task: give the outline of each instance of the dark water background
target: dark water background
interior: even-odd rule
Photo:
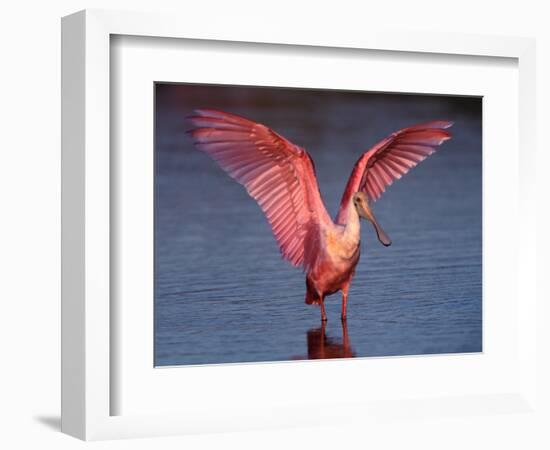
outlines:
[[[330,357],[407,355],[482,351],[482,203],[481,98],[210,86],[156,84],[155,307],[155,366],[172,365],[264,361]],[[321,191],[330,214],[334,217],[348,177],[359,154],[395,130],[426,120],[446,119],[455,121],[452,140],[389,188],[372,209],[394,243],[388,249],[379,244],[370,223],[362,222],[362,255],[349,294],[347,327],[343,327],[339,319],[341,300],[339,293],[327,298],[328,325],[321,327],[319,308],[304,304],[305,275],[282,260],[267,222],[257,204],[206,155],[196,150],[184,132],[189,126],[184,117],[200,106],[236,113],[265,124],[309,151],[315,162]]]

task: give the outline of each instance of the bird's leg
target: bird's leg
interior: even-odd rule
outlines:
[[[350,357],[352,354],[349,337],[348,333],[347,322],[348,321],[343,320],[342,323],[342,329],[343,335],[342,339],[343,343],[343,348],[345,357]]]
[[[346,321],[347,319],[347,293],[343,293],[342,296],[342,302],[341,319],[342,321]]]
[[[324,303],[324,295],[320,295],[320,301],[321,315],[321,319],[323,323],[327,321],[327,316]]]
[[[342,288],[342,302],[341,319],[342,321],[346,321],[347,317],[347,302],[349,286],[349,283],[346,283]]]

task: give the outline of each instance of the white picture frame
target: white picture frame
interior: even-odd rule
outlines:
[[[535,229],[534,186],[531,176],[535,162],[535,47],[533,39],[443,34],[389,33],[382,30],[331,36],[311,25],[307,35],[298,30],[285,30],[256,23],[235,29],[223,21],[205,29],[200,22],[169,15],[87,10],[63,18],[62,25],[62,146],[62,227],[62,431],[85,440],[153,436],[227,430],[242,430],[352,420],[361,421],[395,417],[395,404],[407,404],[406,413],[400,411],[397,416],[415,415],[421,410],[430,414],[473,414],[498,412],[503,406],[519,413],[537,411],[536,370],[536,304],[534,260],[536,240],[531,238],[517,243],[517,289],[522,301],[517,304],[517,328],[518,376],[511,390],[458,397],[425,396],[414,401],[401,394],[390,400],[379,399],[331,405],[327,409],[307,402],[298,407],[278,405],[270,410],[237,412],[235,404],[220,404],[217,411],[193,413],[193,408],[165,413],[113,414],[114,391],[121,388],[112,378],[112,367],[120,355],[112,349],[112,337],[116,335],[110,300],[113,290],[111,275],[111,185],[115,176],[110,169],[110,148],[112,144],[110,111],[113,93],[111,89],[111,37],[115,35],[222,41],[241,43],[298,45],[304,48],[360,49],[423,55],[437,54],[507,58],[516,60],[519,85],[518,109],[519,163],[519,180],[513,191],[522,220],[517,224],[519,231]],[[263,370],[261,366],[248,365],[242,370]]]

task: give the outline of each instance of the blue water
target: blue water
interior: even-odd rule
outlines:
[[[155,366],[172,365],[271,361],[331,357],[410,355],[482,351],[482,198],[481,99],[471,98],[179,85],[156,85],[155,306]],[[314,159],[322,194],[331,216],[336,214],[342,191],[356,159],[365,150],[390,133],[408,125],[432,119],[454,119],[453,139],[388,189],[373,210],[394,243],[388,249],[379,244],[371,225],[363,221],[361,258],[349,294],[347,327],[343,327],[339,318],[341,302],[340,293],[327,298],[328,324],[322,329],[319,308],[304,304],[305,274],[283,261],[261,210],[242,187],[225,175],[209,157],[195,149],[184,132],[188,127],[184,119],[196,107],[210,107],[237,113],[268,125],[298,145],[306,148]]]

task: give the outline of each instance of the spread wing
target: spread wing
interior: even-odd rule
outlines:
[[[452,126],[454,122],[444,121],[432,121],[399,130],[381,141],[361,156],[355,165],[343,195],[336,223],[342,223],[345,217],[350,204],[349,200],[355,192],[362,191],[366,193],[371,202],[378,200],[388,186],[405,174],[428,156],[435,152],[437,147],[452,137],[446,129]]]
[[[257,202],[267,217],[284,258],[295,266],[304,265],[304,240],[306,235],[321,224],[331,220],[321,198],[311,157],[305,150],[293,144],[267,127],[236,115],[214,110],[199,109],[189,119],[196,128],[189,131],[197,147],[213,158],[224,171],[245,187],[247,191]]]

